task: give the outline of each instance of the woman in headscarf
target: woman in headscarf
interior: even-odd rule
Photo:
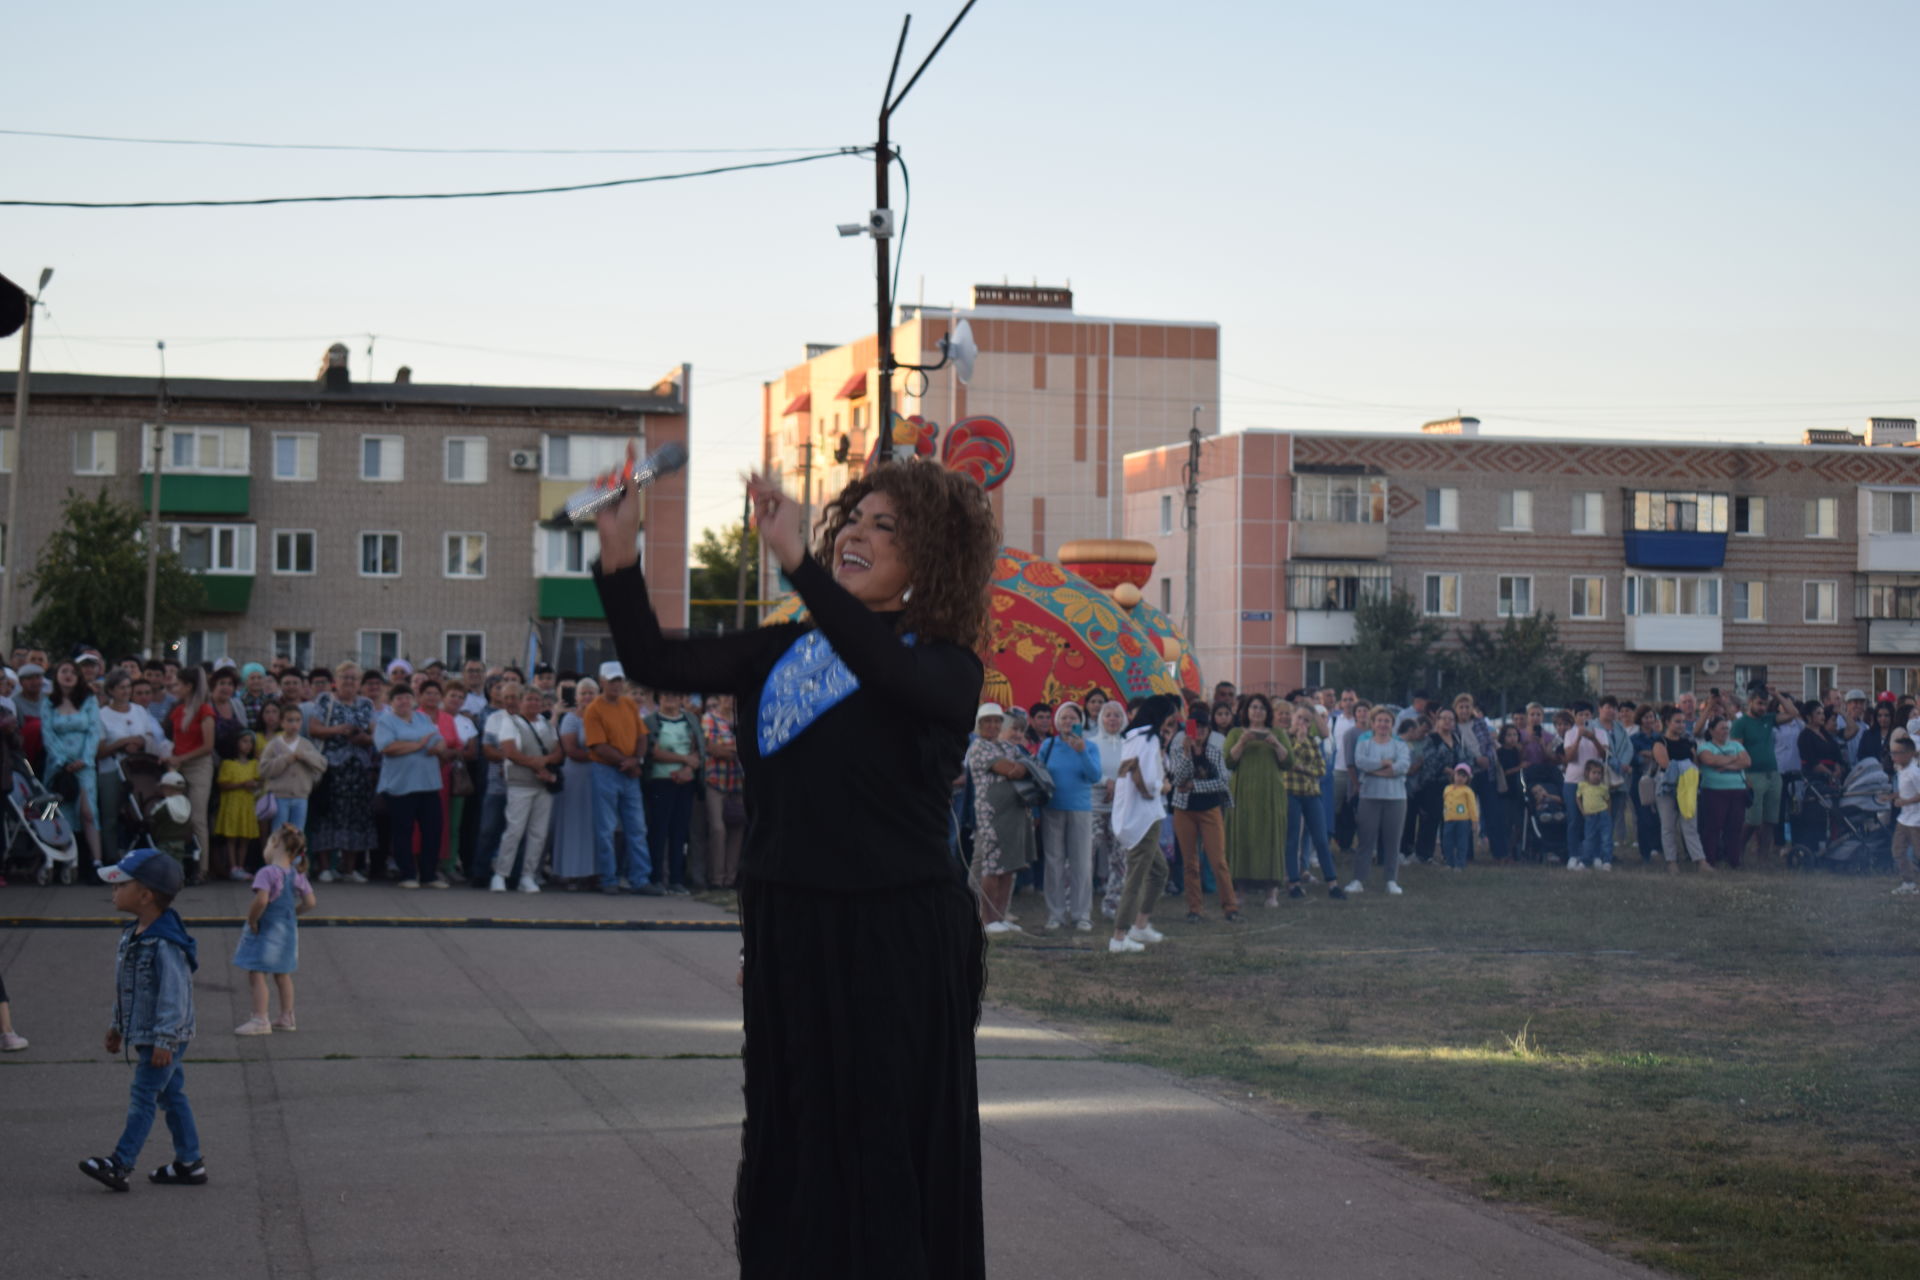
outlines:
[[[1034,819],[1030,805],[1013,784],[1029,776],[1027,749],[1023,729],[996,704],[985,703],[976,712],[976,736],[964,757],[975,797],[976,821],[972,874],[979,887],[979,909],[986,933],[994,935],[1021,931],[1010,917],[1009,908],[1016,876],[1035,860],[1037,852]]]
[[[357,665],[348,661],[334,668],[334,688],[316,699],[313,720],[307,727],[309,735],[320,743],[328,767],[315,794],[319,797],[308,841],[323,870],[335,870],[339,878],[365,884],[368,877],[356,866],[361,855],[370,853],[378,844],[373,805],[375,782],[373,746],[374,705],[360,694],[361,672]]]
[[[565,784],[553,802],[550,876],[572,891],[597,878],[596,863],[597,848],[592,787],[592,757],[585,743],[584,713],[600,692],[596,680],[585,678],[562,685],[561,714],[558,728],[563,760],[560,771]],[[571,706],[563,694],[571,690]]]

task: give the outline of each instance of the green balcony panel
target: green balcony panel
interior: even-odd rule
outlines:
[[[215,574],[204,574],[200,576],[205,592],[204,611],[208,613],[228,614],[245,613],[248,609],[255,578],[249,575]]]
[[[542,578],[538,580],[539,596],[539,616],[543,618],[586,619],[600,620],[606,617],[595,584],[591,578]]]
[[[250,477],[245,475],[224,476],[167,474],[163,476],[161,492],[161,515],[244,516],[250,514]],[[152,509],[152,474],[143,474],[141,478],[141,506],[143,511]]]

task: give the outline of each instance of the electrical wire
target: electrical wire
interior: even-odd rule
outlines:
[[[900,148],[895,146],[892,152],[892,162],[898,164],[901,170],[903,197],[901,218],[895,248],[894,268],[889,297],[897,304],[899,296],[899,283],[911,206],[911,188],[909,171]]]
[[[344,144],[284,143],[224,140],[156,138],[0,128],[0,135],[112,143],[276,150],[403,154],[564,156],[587,155],[668,155],[801,153],[830,150],[824,147],[608,148],[524,148],[434,147]]]
[[[164,201],[92,202],[0,199],[0,207],[97,209],[202,208],[357,202],[437,201],[556,194],[605,189],[788,166],[871,152],[872,146],[852,146],[778,160],[759,161],[675,173],[534,188],[439,193],[371,194]]]

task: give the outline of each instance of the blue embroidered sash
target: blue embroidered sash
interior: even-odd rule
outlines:
[[[800,636],[775,665],[761,692],[757,725],[758,748],[764,758],[784,747],[827,711],[860,688],[860,682],[821,631],[813,629]],[[902,637],[904,644],[913,645],[913,635]]]

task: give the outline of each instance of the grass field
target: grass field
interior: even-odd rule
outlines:
[[[1585,1220],[1596,1240],[1656,1267],[1691,1277],[1920,1277],[1920,899],[1889,897],[1890,881],[1750,870],[1708,876],[1640,869],[1635,855],[1610,875],[1538,868],[1475,868],[1457,876],[1417,865],[1403,872],[1407,895],[1289,901],[1273,911],[1252,904],[1242,925],[1187,925],[1175,899],[1157,909],[1167,941],[1142,955],[1108,956],[1103,936],[1031,934],[994,943],[988,997],[1068,1024],[1119,1057],[1234,1083],[1274,1101],[1386,1139],[1429,1169],[1491,1199],[1530,1204]],[[1045,909],[1026,894],[1014,902],[1031,928]]]

